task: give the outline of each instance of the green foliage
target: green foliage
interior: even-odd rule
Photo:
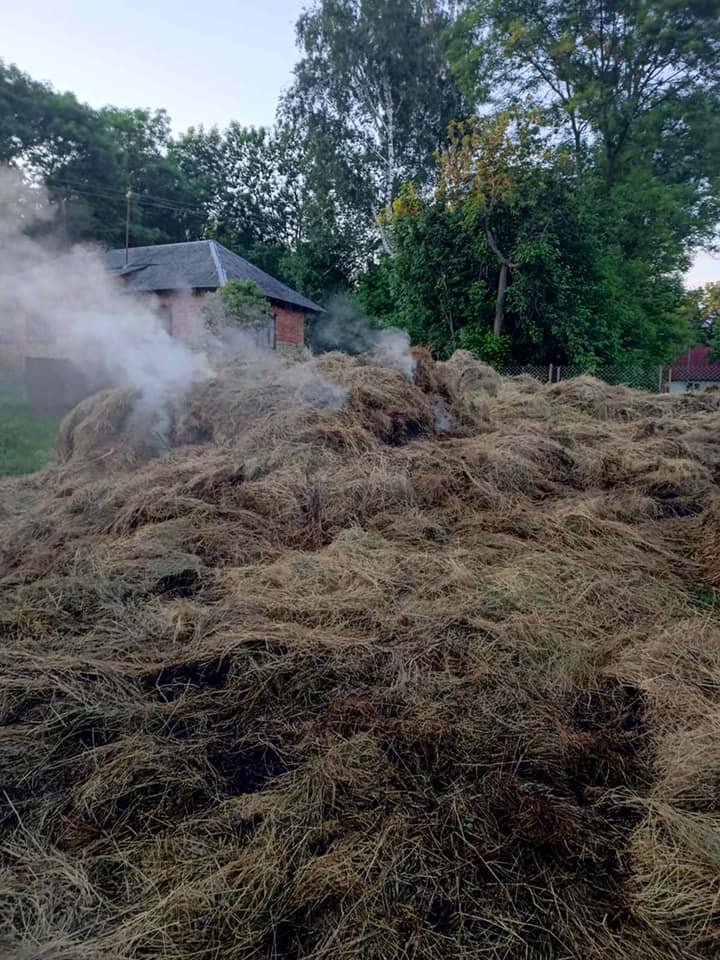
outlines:
[[[191,129],[171,146],[170,154],[184,174],[200,191],[206,222],[203,232],[312,298],[323,301],[338,292],[347,290],[367,254],[367,244],[357,218],[348,214],[343,200],[353,189],[347,176],[343,177],[319,155],[317,143],[310,154],[290,118],[273,129],[247,128],[232,122],[226,131]]]
[[[197,209],[194,189],[168,154],[171,127],[165,111],[123,110],[108,106],[97,111],[78,101],[72,93],[57,93],[49,85],[35,81],[12,65],[7,66],[0,61],[0,160],[19,166],[22,170],[44,182],[57,213],[55,227],[72,240],[93,240],[119,247],[124,242],[126,193],[132,190],[131,239],[134,245],[181,240],[201,234],[203,219],[201,210]]]
[[[708,345],[712,348],[710,356],[711,361],[720,360],[720,282],[708,284],[702,288],[688,291],[684,297],[683,310],[689,333],[687,340],[689,346]]]
[[[376,261],[371,263],[358,280],[355,292],[356,301],[370,323],[376,327],[392,327],[402,325],[402,316],[398,306],[393,259],[384,254]]]
[[[443,204],[427,203],[406,213],[397,208],[393,232],[396,256],[389,266],[393,273],[392,287],[397,299],[397,310],[402,326],[408,330],[413,341],[428,344],[439,356],[450,353],[457,343],[458,331],[481,316],[491,325],[491,309],[486,301],[487,283],[480,268],[484,243],[477,231],[467,228],[467,222],[461,210],[448,209]]]
[[[459,345],[464,349],[469,350],[482,360],[500,369],[508,365],[511,361],[512,345],[510,337],[505,334],[497,336],[490,330],[483,328],[480,324],[472,323],[460,330],[459,337]]]
[[[389,208],[402,182],[413,179],[426,180],[432,171],[434,153],[442,144],[448,124],[463,111],[463,100],[449,69],[444,40],[449,18],[444,4],[435,0],[319,0],[298,19],[297,36],[302,55],[295,69],[295,81],[282,106],[282,114],[296,123],[313,169],[327,185],[334,184],[335,220],[372,242],[377,234],[379,212]],[[380,230],[386,251],[391,247],[386,229]]]
[[[456,68],[467,84],[483,94],[492,86],[495,92],[522,99],[531,96],[544,103],[559,129],[564,130],[580,156],[597,144],[602,174],[611,181],[620,173],[624,151],[633,143],[638,144],[659,114],[671,113],[678,120],[693,111],[693,98],[714,99],[713,87],[720,77],[720,3],[716,0],[694,0],[688,4],[671,0],[615,0],[587,0],[581,4],[569,4],[552,0],[467,0],[454,32],[453,50]]]
[[[11,371],[8,373],[0,367],[0,476],[15,476],[31,473],[41,468],[52,459],[56,437],[60,422],[58,418],[34,415],[27,407],[18,381]]]
[[[600,213],[604,196],[591,177],[579,177],[567,163],[565,151],[533,148],[534,165],[524,153],[521,172],[516,171],[516,153],[509,152],[497,141],[495,150],[483,153],[484,182],[475,185],[483,165],[475,162],[474,145],[466,143],[459,148],[470,151],[459,168],[472,170],[473,182],[466,186],[455,176],[453,189],[444,167],[441,190],[435,198],[421,199],[413,187],[405,187],[396,203],[393,230],[396,258],[385,260],[383,284],[360,282],[374,291],[373,315],[407,328],[414,341],[428,343],[441,356],[461,345],[494,363],[555,363],[579,365],[586,369],[600,363],[655,364],[672,360],[683,345],[684,325],[680,310],[683,294],[678,274],[662,273],[644,250],[629,257]],[[500,260],[486,233],[492,228],[495,242],[511,265],[502,334],[493,334]]]
[[[720,343],[717,322],[705,315],[701,297],[688,300],[679,281],[692,250],[710,241],[720,214],[720,0],[617,0],[568,5],[555,0],[315,0],[297,21],[300,61],[273,128],[192,129],[174,139],[164,111],[94,109],[0,62],[0,158],[46,184],[67,238],[123,244],[126,189],[131,188],[131,242],[135,244],[213,237],[318,302],[338,304],[338,325],[359,330],[358,309],[375,325],[401,325],[441,356],[461,345],[496,363],[651,364],[669,361],[690,342]],[[240,322],[262,324],[261,315],[245,303]],[[470,105],[483,101],[482,120],[470,116]],[[227,308],[220,294],[214,308],[223,319]]]
[[[270,303],[254,281],[232,280],[214,292],[206,296],[203,308],[203,314],[206,326],[211,332],[216,333],[227,327],[236,327],[252,331],[259,330],[266,326],[272,315]]]
[[[557,224],[566,221],[560,233],[538,231],[536,213],[522,211],[522,226],[510,219],[503,222],[523,245],[522,253],[515,245],[512,258],[517,264],[507,296],[509,314],[523,314],[525,331],[538,347],[541,338],[570,358],[639,358],[654,362],[671,359],[689,338],[679,275],[688,265],[688,251],[712,238],[720,213],[720,0],[683,4],[663,0],[649,5],[642,0],[592,0],[579,6],[548,0],[467,0],[453,26],[451,48],[456,73],[466,90],[477,97],[539,107],[554,146],[567,144],[574,168],[573,198],[565,192],[541,199]],[[562,255],[564,233],[575,220],[583,229],[571,260]],[[512,352],[522,355],[515,324]],[[538,271],[553,282],[541,284]],[[558,169],[560,148],[553,163]]]

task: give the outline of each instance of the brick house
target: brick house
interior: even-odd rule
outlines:
[[[117,277],[124,291],[135,296],[147,296],[169,333],[192,345],[200,342],[204,329],[202,313],[203,302],[207,294],[233,280],[254,281],[270,302],[272,316],[267,328],[258,335],[261,344],[288,353],[303,348],[306,315],[324,312],[321,307],[213,240],[129,248],[127,255],[124,249],[110,250],[103,255],[105,267]],[[101,381],[91,382],[64,353],[62,344],[49,335],[41,319],[19,314],[0,318],[0,364],[24,369],[28,400],[35,411],[43,413],[62,413],[99,386]]]
[[[170,334],[192,343],[197,340],[202,327],[202,305],[206,295],[233,280],[254,281],[271,303],[272,319],[264,339],[271,348],[285,351],[301,348],[304,344],[305,317],[309,313],[322,313],[322,308],[273,277],[213,240],[198,241],[130,248],[127,257],[124,249],[110,250],[104,256],[106,267],[118,276],[129,292],[155,296],[158,312]]]

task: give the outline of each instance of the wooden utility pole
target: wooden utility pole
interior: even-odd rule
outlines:
[[[127,267],[129,259],[129,243],[130,221],[130,206],[133,195],[129,188],[126,194],[126,214],[125,237],[125,266]]]

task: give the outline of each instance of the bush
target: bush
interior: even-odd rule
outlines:
[[[207,296],[203,309],[205,325],[211,332],[216,333],[229,326],[238,327],[253,331],[259,330],[266,326],[272,315],[270,303],[258,286],[254,281],[233,280],[228,282],[225,286]]]
[[[460,330],[459,339],[462,348],[468,350],[480,359],[494,366],[503,367],[510,363],[512,343],[510,336],[502,334],[497,337],[492,331],[484,329],[476,324],[471,324]]]

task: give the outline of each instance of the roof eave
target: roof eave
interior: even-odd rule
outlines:
[[[279,297],[266,295],[268,300],[272,303],[276,303],[280,305],[307,313],[312,313],[323,314],[327,312],[325,309],[315,304],[311,305],[301,304],[297,302],[283,299]]]

